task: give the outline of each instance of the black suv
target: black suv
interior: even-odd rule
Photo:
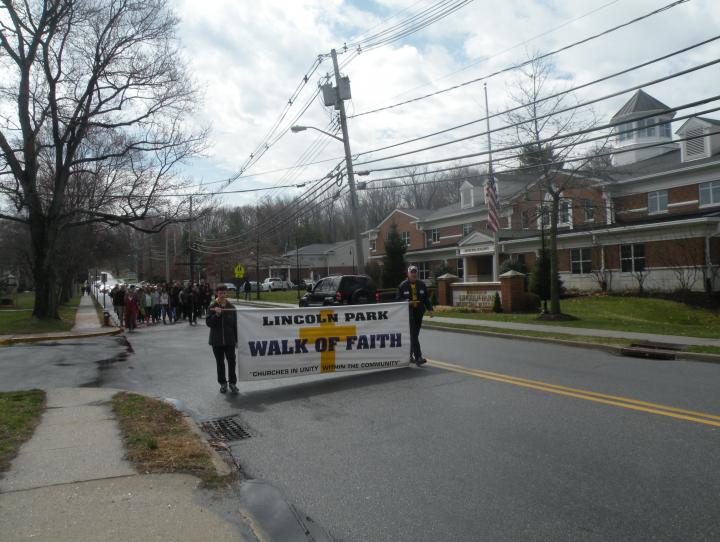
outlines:
[[[365,275],[344,275],[327,277],[320,279],[313,289],[308,291],[299,301],[299,307],[313,306],[351,304],[364,304],[377,302],[377,289],[371,278]]]

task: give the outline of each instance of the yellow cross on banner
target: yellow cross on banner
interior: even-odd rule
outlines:
[[[347,337],[356,335],[357,331],[357,326],[339,326],[330,320],[330,316],[336,313],[331,310],[320,310],[320,317],[323,322],[319,327],[301,329],[299,332],[299,338],[306,339],[313,344],[319,339],[326,339],[326,344],[327,348],[321,352],[321,373],[331,372],[335,372],[336,353],[334,346],[331,351],[330,343],[330,338],[336,338],[341,341],[346,340]]]

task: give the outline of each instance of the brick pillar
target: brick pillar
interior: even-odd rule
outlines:
[[[501,296],[503,312],[510,312],[523,310],[524,306],[523,302],[524,298],[524,280],[525,274],[512,270],[500,275],[499,279],[501,284]]]
[[[442,305],[453,306],[453,297],[451,284],[459,281],[459,277],[449,273],[447,273],[437,278],[438,299],[438,303]]]

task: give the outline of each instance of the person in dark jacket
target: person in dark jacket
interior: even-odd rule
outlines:
[[[430,316],[432,316],[433,308],[429,298],[429,293],[427,287],[424,282],[418,279],[418,270],[416,266],[409,266],[407,274],[408,278],[399,285],[396,295],[396,299],[401,300],[407,300],[409,305],[410,336],[411,340],[411,351],[410,362],[419,366],[425,364],[427,360],[422,355],[419,340],[419,334],[421,327],[424,314],[427,309]]]
[[[237,383],[235,350],[237,342],[237,321],[235,308],[227,299],[227,288],[223,285],[219,285],[216,290],[217,298],[209,307],[206,325],[210,328],[209,341],[215,357],[217,369],[217,377],[221,393],[226,393],[228,388],[228,379],[230,389],[234,394],[238,393]],[[227,379],[226,374],[225,360],[227,360]]]
[[[249,280],[246,280],[244,284],[244,297],[245,301],[247,301],[251,300],[251,296],[252,286]]]

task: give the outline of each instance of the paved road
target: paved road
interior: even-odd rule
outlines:
[[[720,415],[720,365],[671,361],[647,361],[616,357],[604,352],[426,330],[422,336],[426,356],[469,369],[433,366],[375,373],[260,382],[242,385],[239,397],[218,395],[205,327],[182,324],[140,330],[129,338],[135,353],[117,358],[121,344],[96,342],[99,349],[108,349],[106,368],[97,373],[95,384],[147,392],[181,400],[200,418],[238,413],[254,437],[234,444],[233,451],[249,475],[274,482],[298,506],[343,540],[717,540],[720,536],[717,508],[720,481],[720,427],[699,423],[697,416],[549,387],[546,383]],[[0,388],[18,386],[26,375],[42,374],[47,355],[32,356],[32,346],[0,349]],[[54,372],[46,374],[46,386],[63,377]],[[87,351],[82,366],[98,366]],[[535,384],[489,373],[534,380]],[[68,372],[79,379],[75,365]],[[17,372],[21,361],[26,373]]]

